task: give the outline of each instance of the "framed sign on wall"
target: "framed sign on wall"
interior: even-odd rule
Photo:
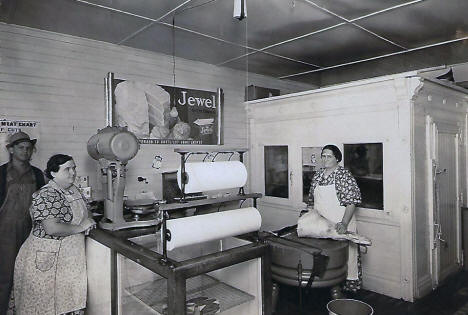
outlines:
[[[162,144],[217,145],[223,144],[222,133],[222,115],[223,97],[222,90],[218,88],[216,92],[161,85],[153,83],[119,79],[114,78],[113,73],[109,73],[105,81],[107,112],[107,125],[126,127],[135,134],[142,144]]]

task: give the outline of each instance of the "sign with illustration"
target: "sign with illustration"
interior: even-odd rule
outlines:
[[[134,133],[142,144],[188,144],[213,145],[222,144],[221,133],[221,117],[222,97],[219,97],[217,92],[199,90],[135,81],[116,79],[112,79],[109,85],[111,95],[107,97],[112,103],[112,126],[126,126],[128,130]]]

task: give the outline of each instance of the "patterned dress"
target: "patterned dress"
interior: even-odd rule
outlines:
[[[59,240],[64,238],[64,237],[48,235],[43,226],[42,221],[49,219],[59,219],[59,222],[64,223],[70,223],[73,218],[73,213],[69,204],[66,199],[62,196],[61,191],[56,189],[52,186],[48,187],[45,187],[33,195],[33,199],[30,211],[33,222],[32,234],[39,238],[54,239]]]
[[[312,206],[314,202],[314,192],[317,186],[317,185],[322,186],[335,185],[337,198],[341,206],[356,205],[361,204],[361,193],[356,181],[349,170],[346,169],[341,166],[338,166],[333,173],[328,176],[324,175],[325,170],[321,170],[314,175],[311,182],[311,186],[308,199],[308,206]],[[358,246],[357,268],[358,267],[358,280],[346,280],[343,286],[343,290],[355,292],[361,288],[362,282],[362,274],[361,257]]]
[[[66,190],[59,187],[54,181],[50,182],[34,194],[30,212],[33,222],[32,232],[21,248],[15,264],[14,287],[16,311],[18,315],[36,314],[51,315],[82,312],[86,304],[86,265],[84,239],[83,233],[60,237],[47,234],[43,225],[43,221],[49,219],[57,219],[61,223],[77,225],[87,218],[87,209],[83,197],[74,185]]]

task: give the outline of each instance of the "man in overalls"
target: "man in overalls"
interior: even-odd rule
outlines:
[[[0,282],[0,314],[6,314],[8,307],[13,282],[13,278],[15,259],[21,246],[30,233],[32,224],[29,209],[31,202],[32,193],[37,190],[45,184],[42,171],[30,164],[30,161],[37,139],[30,139],[29,135],[20,131],[10,136],[6,145],[10,157],[9,162],[0,166]]]

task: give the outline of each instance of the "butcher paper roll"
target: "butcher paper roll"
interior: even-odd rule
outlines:
[[[207,162],[185,163],[185,171],[188,176],[188,182],[185,186],[185,193],[190,193],[235,188],[242,187],[246,184],[247,178],[247,171],[245,165],[239,161],[221,161],[217,162]],[[179,168],[177,175],[178,187],[181,188],[181,169]]]
[[[167,221],[167,228],[170,232],[170,239],[167,243],[167,249],[170,250],[180,247],[208,241],[216,240],[228,237],[259,230],[261,225],[261,216],[258,210],[253,207],[239,209],[219,212],[202,215],[173,219]]]

